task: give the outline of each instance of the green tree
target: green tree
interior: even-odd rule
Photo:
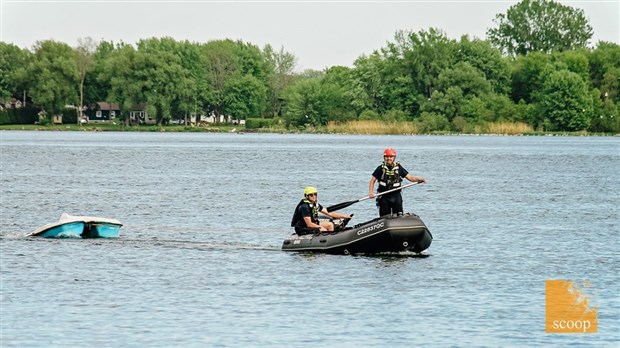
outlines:
[[[295,83],[288,91],[286,98],[287,109],[286,110],[286,123],[291,126],[298,127],[308,124],[314,126],[318,126],[324,123],[324,119],[320,80],[319,78],[313,78],[311,79],[302,79]]]
[[[144,103],[145,98],[143,94],[143,83],[140,78],[138,70],[137,59],[137,53],[134,47],[128,44],[120,43],[107,56],[98,77],[98,81],[105,81],[111,85],[106,100],[119,103],[124,110],[132,110]],[[130,124],[130,118],[125,113],[122,116],[126,126]]]
[[[388,122],[403,122],[407,120],[407,116],[408,116],[404,111],[396,109],[390,109],[392,110],[388,110],[383,116],[383,119]]]
[[[601,98],[606,99],[611,99],[616,103],[620,102],[620,45],[608,42],[599,42],[596,48],[590,53],[588,58],[590,71],[590,77],[593,87],[599,89],[601,93]]]
[[[195,90],[195,85],[188,68],[183,65],[179,52],[183,52],[181,45],[172,38],[166,37],[164,38],[153,38],[139,41],[137,45],[138,50],[136,58],[138,77],[142,84],[144,100],[151,111],[155,111],[157,124],[168,121],[180,104],[187,107],[189,98]]]
[[[457,86],[451,86],[447,88],[445,92],[439,91],[434,91],[431,97],[426,102],[422,104],[421,111],[434,115],[441,115],[446,117],[451,122],[456,116],[461,116],[459,113],[463,106],[464,102],[463,92],[461,88]]]
[[[300,79],[316,79],[314,78],[320,79],[324,77],[325,73],[326,72],[322,70],[306,69],[300,73],[297,74],[299,80]]]
[[[428,31],[421,31],[417,33],[406,31],[398,31],[395,36],[395,42],[389,43],[382,51],[386,64],[384,71],[386,75],[386,81],[391,81],[385,86],[388,109],[394,108],[406,111],[411,115],[416,115],[422,105],[433,93],[437,88],[438,79],[441,72],[453,65],[454,61],[454,54],[457,48],[455,41],[447,38],[446,34],[442,31],[431,27]]]
[[[602,88],[602,99],[610,99],[617,103],[620,103],[620,68],[612,68],[606,71],[601,82],[600,88]]]
[[[358,118],[360,120],[380,120],[380,116],[376,111],[372,110],[365,110],[361,112]]]
[[[592,98],[587,85],[578,74],[565,70],[561,70],[550,73],[547,77],[542,87],[541,94],[539,97],[539,106],[541,115],[545,117],[552,130],[567,131],[586,130],[590,125],[592,113]]]
[[[583,49],[567,51],[551,54],[551,59],[555,62],[556,70],[561,70],[565,69],[569,71],[573,72],[577,74],[582,78],[584,82],[589,82],[590,78],[589,71],[588,51]]]
[[[351,96],[347,91],[352,82],[351,74],[352,70],[350,68],[341,66],[335,66],[326,70],[324,78],[321,81],[325,102],[327,102],[326,109],[329,115],[327,121],[334,121],[341,122],[356,119],[357,113],[352,104]]]
[[[343,94],[342,88],[332,81],[324,80],[326,78],[311,78],[297,81],[288,91],[286,98],[287,109],[286,112],[286,124],[295,127],[311,126],[317,127],[326,125],[330,121],[342,121],[354,118],[354,113],[346,108],[343,102],[346,98]]]
[[[536,92],[541,90],[547,74],[554,69],[550,56],[539,52],[535,52],[524,56],[518,56],[513,66],[512,81],[512,99],[517,103],[522,100],[529,104],[535,101],[535,96]]]
[[[239,67],[236,74],[232,75],[233,79],[229,82],[238,86],[251,84],[255,86],[254,90],[245,99],[246,104],[245,108],[249,110],[250,114],[235,114],[231,111],[227,111],[227,115],[244,118],[248,116],[253,117],[260,116],[264,116],[269,100],[267,89],[270,84],[271,76],[273,76],[273,68],[270,63],[266,60],[262,51],[256,46],[252,44],[239,41],[235,41],[236,49],[235,53]],[[232,96],[225,96],[225,99],[230,99]],[[236,100],[240,100],[238,95]]]
[[[472,120],[468,123],[477,124],[494,120],[494,115],[487,109],[485,104],[483,100],[477,96],[472,97],[464,100],[463,101],[461,109],[459,110],[459,114],[463,116],[467,121]]]
[[[503,57],[498,49],[492,47],[489,42],[477,39],[471,40],[466,36],[463,36],[457,46],[458,47],[455,53],[455,62],[465,62],[483,73],[485,79],[491,84],[495,93],[505,95],[509,95],[511,88],[511,73],[509,60]]]
[[[483,101],[494,95],[492,86],[490,82],[486,80],[484,73],[466,62],[459,62],[452,67],[444,70],[440,75],[437,82],[437,91],[426,101],[422,105],[422,110],[432,114],[441,114],[447,117],[450,122],[457,116],[463,116],[468,122],[475,123],[482,120],[489,120],[494,118],[493,114],[487,109],[486,105]]]
[[[263,116],[268,103],[267,88],[272,73],[272,68],[265,58],[262,52],[256,46],[239,41],[225,40],[217,40],[209,42],[201,47],[201,54],[205,75],[202,79],[206,82],[207,89],[204,95],[206,109],[207,113],[212,113],[218,121],[221,115],[232,116],[241,118]]]
[[[467,98],[476,96],[480,97],[491,93],[493,89],[490,82],[485,77],[484,73],[479,70],[468,63],[464,62],[460,62],[454,65],[454,67],[445,69],[440,75],[437,81],[437,90],[445,91],[452,86],[459,86],[463,94],[463,96]]]
[[[64,110],[66,105],[74,105],[78,100],[77,87],[79,83],[79,74],[73,49],[66,44],[47,39],[46,41],[36,42],[34,56],[27,70],[28,82],[30,89],[30,94],[34,104],[40,107],[49,114],[54,115],[60,114]]]
[[[354,67],[351,71],[350,83],[345,92],[351,100],[351,104],[359,115],[363,112],[372,110],[376,115],[380,111],[382,112],[387,110],[387,104],[384,96],[385,76],[383,69],[385,64],[378,52],[376,51],[368,56],[361,56],[355,60]]]
[[[488,112],[489,117],[487,117],[486,121],[515,121],[524,122],[521,115],[518,110],[517,106],[508,96],[497,94],[491,94],[484,98],[485,107]]]
[[[269,108],[269,114],[273,117],[282,116],[284,96],[285,90],[291,86],[295,80],[294,71],[297,63],[297,59],[294,54],[286,51],[281,47],[279,51],[274,51],[270,45],[266,45],[263,50],[264,56],[272,71],[270,77],[268,86]]]
[[[236,59],[238,67],[239,76],[250,75],[254,77],[266,86],[268,83],[269,77],[272,72],[271,66],[266,60],[261,50],[256,46],[252,44],[239,41],[234,42],[235,49],[234,54],[237,58]]]
[[[187,124],[187,116],[193,114],[198,114],[202,107],[200,93],[207,88],[206,81],[202,78],[205,74],[204,66],[201,62],[202,60],[201,56],[200,45],[186,41],[177,42],[174,50],[179,59],[181,69],[182,78],[179,82],[179,86],[173,102],[174,108],[174,113],[179,119],[182,115],[185,120],[185,124]]]
[[[522,0],[517,4],[510,7],[505,14],[498,14],[495,18],[496,27],[487,30],[487,38],[494,46],[511,55],[524,55],[530,52],[541,52],[546,53],[585,48],[593,35],[592,28],[584,14],[583,10],[570,7],[551,0]]]
[[[201,55],[205,73],[204,79],[208,87],[204,94],[206,110],[208,113],[212,112],[218,120],[223,113],[224,103],[225,98],[224,94],[224,90],[228,82],[239,75],[239,66],[235,52],[235,43],[231,40],[217,40],[209,42],[201,47]]]
[[[240,78],[229,81],[225,86],[223,92],[224,98],[223,109],[227,115],[233,116],[236,118],[245,119],[259,115],[265,107],[266,86],[255,77],[248,73]]]
[[[31,53],[29,51],[20,49],[18,46],[0,41],[0,101],[8,101],[11,97],[20,95],[20,89],[24,87],[25,70],[31,57]]]
[[[589,129],[595,132],[605,132],[616,133],[620,132],[620,111],[617,105],[610,99],[605,99],[601,104],[599,113],[593,117],[592,123]]]
[[[108,95],[111,89],[110,80],[105,78],[105,65],[107,60],[115,49],[114,43],[106,41],[101,41],[98,44],[92,56],[92,66],[86,73],[84,81],[84,104],[87,105],[102,101],[108,101]]]
[[[78,38],[78,45],[75,49],[75,56],[79,77],[79,100],[78,113],[81,118],[82,112],[84,109],[84,90],[86,75],[92,70],[94,62],[94,53],[98,44],[91,38]],[[81,122],[79,116],[77,122]]]
[[[427,133],[429,132],[450,130],[450,123],[445,115],[429,112],[425,111],[421,113],[421,118],[416,122],[421,132]]]

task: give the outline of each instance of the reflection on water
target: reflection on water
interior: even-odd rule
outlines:
[[[78,346],[82,347],[257,346],[407,346],[427,343],[440,346],[613,345],[620,339],[619,267],[617,250],[620,197],[620,141],[616,138],[561,137],[385,136],[241,134],[41,132],[0,132],[2,160],[0,212],[2,347]],[[383,148],[396,147],[399,162],[416,176],[426,177],[428,183],[403,190],[405,210],[418,213],[435,236],[427,255],[344,256],[280,251],[282,241],[289,235],[291,214],[306,185],[317,186],[323,206],[365,197],[372,170],[380,163]],[[547,279],[590,280],[599,310],[598,335],[548,335],[544,333],[544,284]],[[116,240],[49,239],[23,238],[25,234],[58,218],[62,212],[119,219],[125,224]],[[343,213],[354,213],[354,225],[375,217],[378,211],[370,199],[343,209]],[[23,323],[38,323],[36,331]]]

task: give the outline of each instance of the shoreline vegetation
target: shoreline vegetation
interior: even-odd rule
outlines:
[[[417,31],[400,28],[384,45],[356,58],[346,66],[327,66],[320,70],[297,71],[297,59],[294,53],[266,44],[262,48],[250,42],[225,38],[194,42],[168,37],[149,37],[130,43],[80,38],[76,47],[56,40],[40,40],[30,50],[0,41],[0,125],[41,125],[33,129],[141,131],[198,131],[221,132],[234,130],[224,125],[239,124],[234,132],[381,134],[498,134],[521,135],[572,134],[619,134],[620,127],[620,44],[613,42],[591,42],[593,31],[583,11],[551,0],[523,0],[495,16],[495,27],[488,28],[485,39],[465,35],[453,40],[440,28],[431,27]],[[103,126],[104,122],[118,122],[119,126]],[[77,126],[82,121],[89,125]],[[200,126],[187,126],[194,122]]]
[[[40,41],[31,49],[22,49],[12,44],[0,42],[0,125],[39,124],[35,129],[71,130],[76,127],[46,125],[89,123],[84,129],[126,131],[233,131],[223,125],[242,123],[234,132],[381,134],[504,134],[508,135],[585,134],[620,134],[620,44],[602,41],[591,46],[592,31],[583,12],[550,0],[523,0],[495,18],[498,27],[488,29],[486,39],[470,38],[467,34],[452,40],[442,29],[431,27],[419,31],[397,30],[386,45],[358,57],[348,66],[333,66],[318,70],[296,71],[296,56],[282,47],[278,50],[268,44],[263,47],[242,40],[222,39],[199,42],[182,41],[171,37],[146,37],[133,44],[86,38],[79,39],[76,48],[55,40]],[[99,124],[111,121],[128,126],[104,126]],[[193,121],[201,126],[185,126]],[[128,124],[156,125],[132,127]],[[531,23],[542,24],[532,30]]]
[[[193,125],[184,126],[180,125],[139,125],[128,126],[121,124],[113,124],[103,123],[79,125],[71,124],[26,125],[22,124],[0,125],[0,131],[13,131],[17,130],[32,131],[89,131],[98,132],[103,131],[126,132],[203,132],[226,133],[267,133],[290,134],[337,134],[360,135],[495,135],[500,136],[504,135],[519,136],[620,136],[619,134],[583,131],[567,132],[536,130],[524,123],[516,122],[496,122],[474,127],[466,131],[460,132],[441,131],[423,132],[415,123],[403,121],[386,122],[371,120],[351,121],[342,123],[330,122],[324,127],[312,127],[289,129],[283,126],[274,126],[252,129],[248,129],[244,126],[225,124]]]

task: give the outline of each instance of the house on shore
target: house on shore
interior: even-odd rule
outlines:
[[[118,103],[97,102],[89,108],[82,113],[86,115],[88,122],[95,123],[111,123],[115,122],[117,116],[120,116],[120,107]]]

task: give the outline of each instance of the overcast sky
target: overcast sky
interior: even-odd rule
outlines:
[[[297,70],[320,69],[336,65],[351,66],[356,58],[385,46],[398,30],[421,31],[433,27],[441,29],[451,38],[458,39],[464,34],[484,39],[487,28],[494,27],[493,19],[519,1],[471,1],[463,0],[441,1],[406,1],[238,1],[176,0],[159,1],[83,0],[53,1],[49,0],[0,0],[0,40],[30,49],[37,41],[51,39],[76,46],[78,38],[90,37],[94,39],[135,44],[141,39],[169,36],[177,40],[200,42],[227,38],[249,42],[262,48],[269,43],[276,49],[283,48],[298,58]],[[593,44],[601,40],[620,43],[620,0],[582,0],[578,1],[558,1],[566,5],[583,10],[594,30]]]

